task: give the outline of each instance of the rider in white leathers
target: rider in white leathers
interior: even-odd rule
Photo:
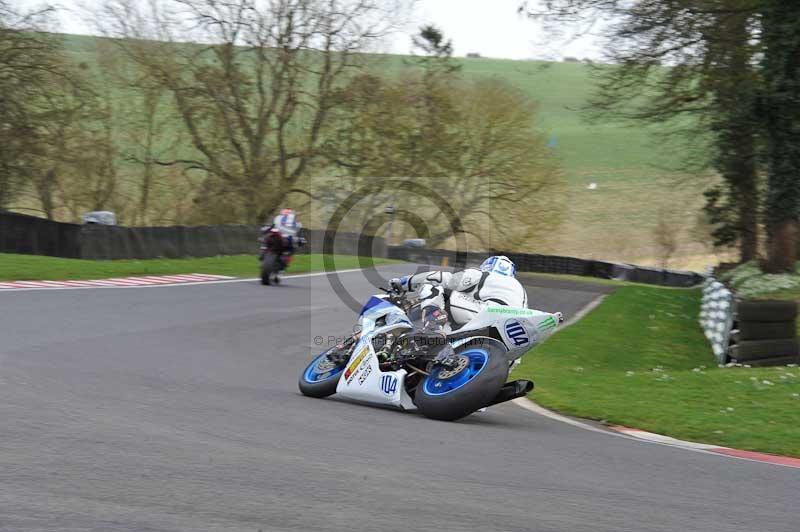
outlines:
[[[485,260],[478,269],[468,269],[455,273],[440,271],[432,271],[390,280],[391,287],[399,292],[410,291],[417,292],[421,301],[424,329],[448,332],[445,326],[449,324],[449,330],[454,331],[462,327],[486,307],[500,305],[527,308],[527,295],[525,290],[516,278],[516,268],[512,261],[504,256],[492,256]]]

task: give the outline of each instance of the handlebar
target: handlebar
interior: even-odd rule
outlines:
[[[415,304],[413,301],[409,301],[408,296],[408,292],[398,292],[391,288],[377,287],[388,296],[388,301],[393,304],[401,308],[406,312],[410,308]]]

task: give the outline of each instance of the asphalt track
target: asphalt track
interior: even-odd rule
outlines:
[[[264,288],[253,282],[153,288],[26,291],[0,293],[0,531],[407,531],[411,530],[462,531],[798,531],[800,524],[797,508],[800,480],[798,470],[682,450],[587,431],[536,415],[510,403],[455,423],[436,422],[420,416],[332,400],[313,400],[299,395],[295,380],[316,348],[313,338],[348,332],[355,316],[338,299],[324,276],[287,279],[281,287]],[[536,281],[542,286],[530,288],[531,302],[547,310],[563,310],[568,317],[605,289]],[[351,295],[362,299],[374,291],[359,272],[341,275]],[[387,278],[400,267],[382,269]]]

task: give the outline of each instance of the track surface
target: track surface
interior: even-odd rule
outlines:
[[[797,531],[800,476],[797,470],[696,453],[581,430],[506,404],[456,423],[435,422],[416,415],[329,400],[306,399],[297,393],[296,376],[310,359],[314,337],[348,332],[355,318],[331,290],[325,277],[287,279],[281,287],[262,288],[254,282],[180,287],[0,293],[0,531],[167,531],[457,530],[462,531]],[[532,305],[571,314],[598,295],[595,289],[560,285],[530,289]],[[352,295],[362,299],[374,291],[358,272],[341,275]],[[403,268],[382,268],[387,278]]]

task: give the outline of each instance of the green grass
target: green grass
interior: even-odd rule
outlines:
[[[580,322],[566,329],[526,356],[513,376],[520,378],[532,378],[538,383],[534,396],[537,402],[566,414],[638,428],[683,439],[763,452],[800,456],[800,368],[718,368],[708,345],[697,324],[700,299],[700,290],[672,289],[635,286],[622,286]]]
[[[549,279],[571,281],[580,282],[586,284],[591,284],[620,287],[623,286],[639,286],[648,288],[654,286],[649,284],[635,282],[584,276],[567,274],[536,273],[528,272],[518,272],[518,277],[524,279],[524,278],[541,279]],[[680,290],[682,288],[662,287],[668,289]]]
[[[94,261],[17,254],[0,254],[0,281],[19,280],[67,280],[100,279],[117,277],[195,273],[215,274],[237,277],[257,277],[259,272],[257,258],[253,255],[222,256],[203,258],[135,260]],[[300,273],[324,270],[323,256],[318,254],[312,255],[296,255],[287,273]],[[351,256],[335,255],[334,262],[336,269],[345,269],[394,262],[384,259],[363,258]]]

